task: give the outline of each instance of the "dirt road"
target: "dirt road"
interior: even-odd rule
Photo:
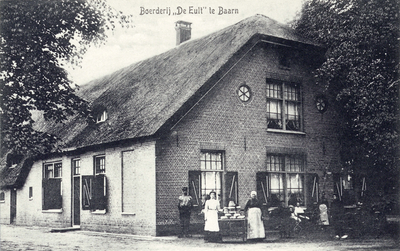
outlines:
[[[76,231],[60,233],[51,233],[49,228],[31,227],[25,227],[9,225],[1,225],[0,228],[1,251],[28,250],[43,250],[48,251],[65,250],[83,250],[91,251],[116,250],[120,251],[127,250],[159,250],[174,251],[183,250],[187,251],[208,250],[228,251],[265,250],[271,251],[280,250],[312,251],[315,250],[331,251],[344,250],[366,250],[370,251],[377,250],[400,250],[398,241],[388,237],[373,239],[364,238],[360,239],[350,239],[341,241],[319,238],[315,239],[311,238],[299,237],[284,239],[276,238],[268,239],[258,243],[205,243],[201,236],[197,236],[190,238],[164,237],[145,237],[121,234],[104,233],[85,231]]]

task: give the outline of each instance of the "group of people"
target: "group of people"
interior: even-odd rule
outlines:
[[[250,197],[245,206],[244,210],[247,217],[247,239],[255,241],[263,240],[265,237],[265,231],[262,216],[262,206],[259,200],[258,201],[256,191],[252,191]],[[216,192],[212,191],[209,194],[203,205],[204,220],[205,222],[204,226],[205,240],[211,242],[220,242],[218,214],[221,210],[220,206],[220,202],[217,198]],[[329,212],[330,216],[328,218],[327,205],[322,202],[320,206],[321,214],[320,216],[322,224],[330,224],[334,226],[335,238],[340,239],[344,239],[348,237],[344,232],[343,223],[344,207],[340,200],[338,200],[337,195],[334,195]],[[181,231],[178,237],[190,237],[189,228],[191,212],[193,205],[193,199],[188,193],[187,187],[182,188],[182,194],[179,198],[178,206],[181,226]],[[310,219],[302,214],[304,213],[298,202],[296,207],[292,206],[289,207],[289,211],[284,210],[283,206],[279,209],[283,210],[279,214],[283,221],[281,232],[286,235],[290,233],[292,226],[291,222],[295,221],[299,222],[303,219]],[[332,220],[329,222],[329,218]]]
[[[244,209],[247,215],[247,240],[261,240],[265,238],[265,231],[262,219],[261,203],[257,199],[257,193],[252,190],[250,198],[247,202]],[[217,199],[216,191],[211,191],[208,197],[205,201],[203,210],[205,225],[204,223],[205,240],[211,242],[218,242],[220,241],[218,217],[218,213],[222,211],[220,207],[220,203]],[[187,186],[182,189],[182,194],[179,198],[178,206],[181,226],[181,231],[178,237],[190,237],[189,229],[191,210],[193,206],[192,197],[188,195]]]

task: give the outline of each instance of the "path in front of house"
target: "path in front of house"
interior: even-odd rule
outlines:
[[[395,250],[400,250],[398,241],[391,238],[369,239],[351,239],[340,241],[306,238],[296,237],[298,238],[268,240],[258,243],[205,243],[203,239],[199,236],[191,238],[161,237],[144,237],[132,235],[107,233],[86,231],[76,231],[52,233],[49,228],[16,226],[10,225],[0,225],[0,238],[1,242],[0,251],[28,250],[59,251],[57,250],[101,251],[105,250],[109,251],[116,250],[120,251],[127,250],[157,250],[176,251],[183,250],[187,251],[208,250],[214,249],[224,251],[266,250],[270,251],[281,250],[311,251],[316,250],[330,251],[351,250],[359,251],[366,250],[370,251]]]

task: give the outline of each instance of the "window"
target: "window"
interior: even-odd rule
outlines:
[[[46,179],[53,178],[61,178],[62,176],[62,164],[60,163],[56,163],[54,164],[45,164],[45,177]]]
[[[299,155],[268,154],[267,159],[267,167],[266,165],[267,172],[263,172],[257,173],[257,187],[259,199],[269,206],[279,206],[281,202],[285,202],[285,205],[296,205],[296,201],[304,205],[305,199],[305,180],[304,155]]]
[[[107,111],[106,110],[102,110],[104,111],[100,113],[96,116],[96,122],[98,123],[106,121],[108,117]]]
[[[328,105],[327,98],[323,95],[318,95],[315,100],[315,104],[317,109],[320,113],[324,113],[327,109]]]
[[[22,158],[23,160],[23,155],[15,154],[8,154],[7,157],[7,167],[11,168],[15,168],[20,162],[21,164]]]
[[[193,171],[189,171],[189,193],[194,199],[195,206],[201,206],[205,201],[206,196],[212,191],[215,191],[219,200],[220,200],[221,204],[226,206],[231,199],[237,204],[239,203],[238,198],[238,172],[224,172],[224,151],[202,151],[200,161],[200,170]]]
[[[104,154],[99,156],[94,156],[93,161],[94,159],[94,175],[86,176],[82,176],[82,204],[83,210],[90,210],[94,211],[99,210],[106,210],[108,202],[107,191],[107,178],[105,175],[105,158]]]
[[[72,159],[72,167],[73,173],[75,176],[80,175],[80,159]]]
[[[29,198],[30,200],[33,199],[33,187],[29,187]]]
[[[222,184],[223,158],[222,160],[223,155],[222,152],[202,152],[200,161],[201,165],[201,194],[208,194],[212,191],[216,191],[217,197],[221,196]]]
[[[42,183],[43,189],[43,204],[42,206],[43,210],[54,209],[61,209],[62,207],[62,162],[56,163],[48,163],[44,164],[43,169],[43,179]]]
[[[268,128],[275,129],[289,130],[293,131],[297,131],[301,130],[301,104],[300,89],[300,85],[296,84],[270,81],[271,82],[267,81],[267,110]]]
[[[4,191],[1,191],[0,194],[0,202],[5,202],[5,195]]]
[[[95,174],[98,175],[96,174],[101,174],[105,173],[105,156],[98,156],[94,157],[95,159],[94,164],[95,162]]]
[[[245,85],[241,85],[238,90],[237,93],[240,101],[244,102],[244,103],[249,101],[251,98],[252,94],[249,86]]]

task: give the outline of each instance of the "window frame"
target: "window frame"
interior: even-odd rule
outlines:
[[[80,176],[81,172],[80,174],[81,168],[81,159],[79,158],[74,158],[70,160],[72,161],[71,162],[73,174],[74,177]],[[79,163],[79,165],[76,165],[76,163]]]
[[[225,169],[225,151],[217,150],[209,150],[203,149],[202,151],[201,149],[200,165],[201,179],[200,183],[200,187],[201,195],[205,194],[209,194],[209,192],[214,191],[215,191],[217,195],[217,199],[222,199],[223,193],[223,176]],[[219,174],[219,184],[220,188],[215,187],[215,189],[204,188],[203,186],[204,180],[206,173],[210,173]],[[203,158],[204,154],[219,154],[220,156],[220,161],[217,162],[221,164],[219,169],[212,169],[203,168],[202,162],[208,163],[212,163],[216,164],[217,161],[210,156],[210,161],[207,161],[207,156],[203,162]],[[206,163],[204,166],[207,167]]]
[[[267,155],[265,171],[264,172],[268,178],[265,183],[263,191],[267,190],[266,191],[266,195],[263,193],[258,196],[264,195],[265,199],[261,201],[268,200],[268,204],[271,203],[272,194],[271,182],[272,184],[272,175],[279,175],[283,185],[279,185],[279,190],[282,190],[283,196],[283,201],[285,202],[285,206],[289,206],[291,194],[301,194],[301,199],[303,205],[307,203],[309,198],[307,198],[307,176],[308,174],[306,170],[306,157],[304,154],[292,153],[294,154],[274,153],[268,153]],[[301,189],[300,193],[293,192],[296,188],[292,187],[289,187],[290,177],[292,175],[298,176],[301,181],[301,188],[297,187],[297,189]],[[272,163],[270,161],[273,157],[279,161]],[[290,160],[293,160],[298,163],[291,163]],[[299,170],[294,170],[297,164]],[[277,202],[273,202],[275,207]],[[268,167],[270,162],[271,168]],[[272,170],[272,166],[274,166],[274,170]],[[276,167],[277,163],[279,167]]]
[[[45,179],[62,179],[62,162],[60,161],[56,161],[58,162],[44,163],[44,172],[43,174]],[[51,171],[51,176],[49,176],[50,172],[51,169]],[[51,165],[51,168],[52,169],[47,168],[50,167]],[[57,168],[56,166],[57,164]]]
[[[28,193],[29,200],[33,200],[33,188],[31,185],[29,188],[29,195]]]
[[[62,161],[58,160],[59,161],[45,162],[43,163],[42,172],[43,172],[42,187],[42,210],[46,211],[49,210],[62,210],[63,205],[62,200],[63,202],[62,185]]]
[[[0,203],[5,203],[5,192],[4,191],[0,191]]]
[[[303,132],[303,96],[302,87],[301,83],[277,80],[268,78],[266,78],[266,110],[267,126],[267,130],[279,130],[289,132]],[[288,110],[292,107],[294,114],[290,114]],[[291,128],[289,128],[289,122],[295,121]],[[298,117],[294,119],[290,119],[289,116],[293,116]],[[275,121],[279,121],[274,124],[270,123]],[[298,122],[298,128],[295,128]],[[276,111],[272,111],[272,110],[276,108]],[[288,98],[293,97],[295,98]],[[277,118],[270,118],[275,117]]]
[[[240,101],[245,104],[250,102],[252,100],[253,94],[251,89],[250,86],[245,83],[241,83],[237,90],[237,96]],[[246,90],[245,92],[243,89],[244,87]]]
[[[108,114],[106,110],[103,110],[103,111],[97,114],[96,119],[96,123],[100,123],[105,122],[108,118]]]
[[[94,173],[95,175],[106,174],[106,161],[105,154],[101,154],[103,155],[97,155],[93,157],[94,161],[93,160],[94,169]],[[99,164],[98,162],[97,164],[97,160],[100,160]],[[103,162],[105,163],[101,163],[101,160],[105,161]],[[98,164],[100,165],[97,165]]]

